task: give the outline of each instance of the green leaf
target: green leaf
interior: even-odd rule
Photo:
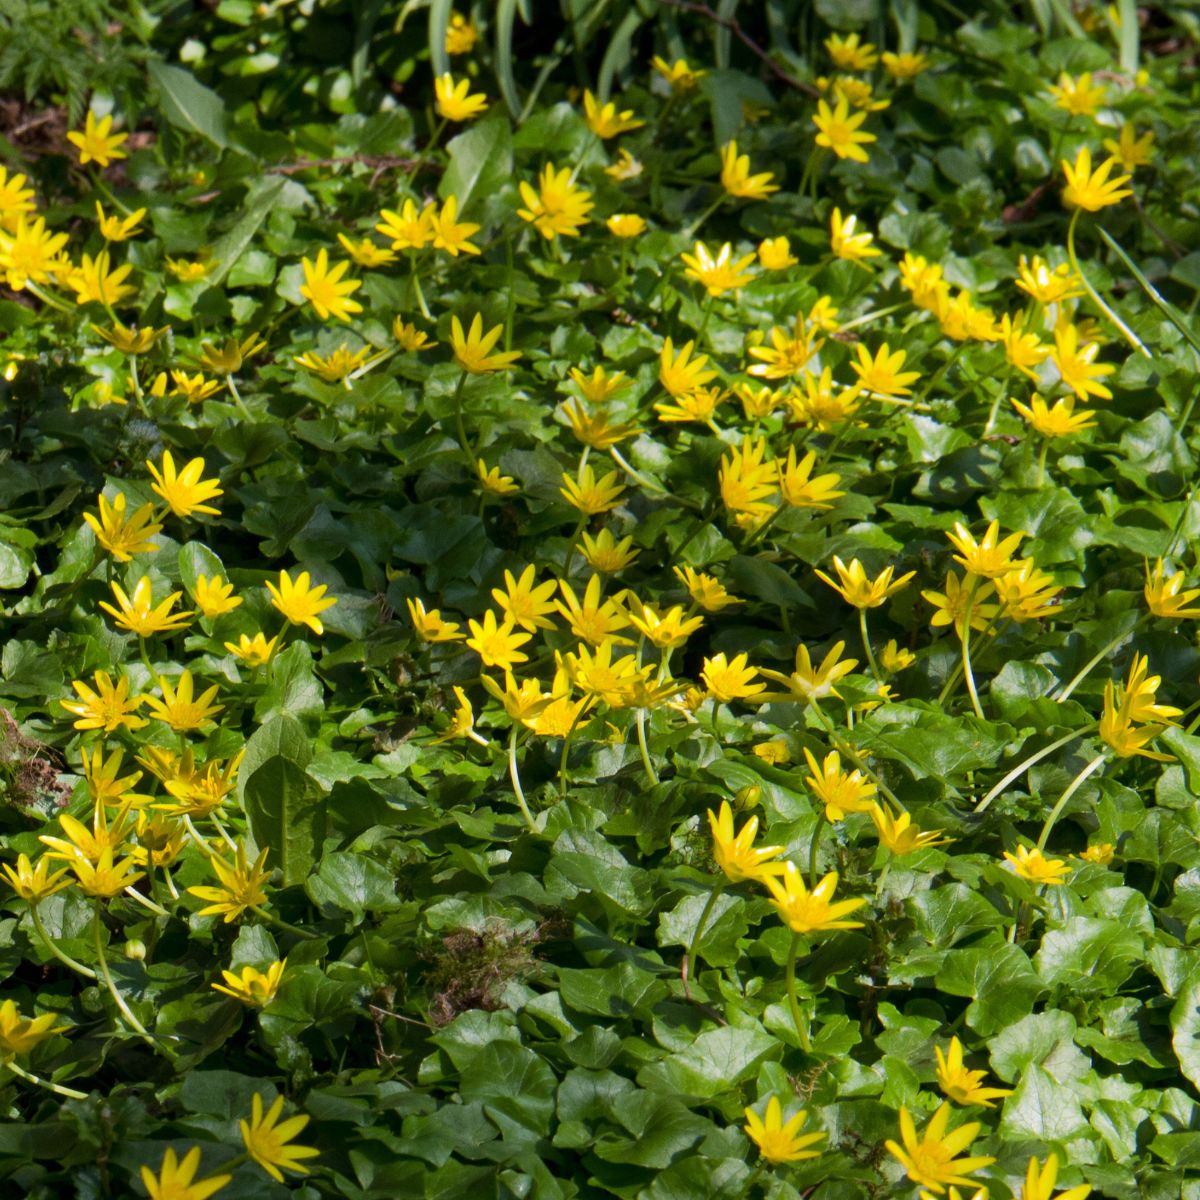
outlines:
[[[210,287],[217,287],[239,262],[262,225],[274,208],[287,183],[283,176],[266,176],[254,180],[249,189],[239,218],[235,225],[212,244],[210,257],[212,265],[206,281]]]
[[[1113,994],[1129,976],[1142,956],[1143,939],[1123,924],[1113,920],[1077,917],[1068,921],[1061,927],[1045,932],[1040,949],[1034,960],[1035,969],[1046,983],[1076,997]]]
[[[303,882],[317,860],[325,831],[325,798],[314,794],[317,788],[298,764],[282,755],[277,754],[268,758],[249,775],[244,786],[244,800],[251,831],[258,846],[269,850],[267,865],[282,870],[284,887]]]
[[[641,1070],[636,1078],[642,1086],[689,1100],[707,1100],[737,1086],[754,1075],[762,1064],[783,1055],[783,1045],[778,1039],[760,1029],[730,1025],[700,1034],[691,1046]]]
[[[739,956],[738,941],[747,933],[746,903],[741,898],[724,894],[716,901],[705,925],[698,950],[700,957],[712,966],[728,966],[736,963]],[[708,901],[707,895],[687,896],[672,910],[660,915],[658,927],[658,944],[662,946],[673,945],[690,947],[700,917]]]
[[[951,950],[936,977],[937,988],[951,995],[974,998],[967,1010],[966,1019],[969,1026],[986,1037],[1029,1013],[1035,1000],[1046,988],[1020,947],[1002,942],[982,944],[964,949]]]
[[[191,73],[184,69],[151,58],[148,64],[148,70],[152,81],[157,89],[163,113],[167,120],[178,128],[205,138],[221,149],[228,147],[226,126],[227,116],[224,102],[218,94],[198,82]]]
[[[1040,1066],[1032,1065],[1025,1071],[1013,1093],[1005,1102],[1000,1124],[1002,1135],[1016,1140],[1027,1139],[1050,1143],[1062,1143],[1087,1135],[1089,1128],[1073,1089],[1055,1079]]]
[[[482,199],[495,192],[510,179],[513,171],[511,129],[507,118],[498,112],[470,127],[449,142],[447,148],[449,162],[439,187],[439,196],[444,200],[453,194],[457,199],[460,218],[474,201]]]
[[[1200,1088],[1200,972],[1194,972],[1181,990],[1170,1014],[1170,1023],[1172,1031],[1172,1045],[1184,1075],[1196,1087]]]
[[[272,757],[282,757],[301,770],[307,766],[312,756],[309,740],[298,720],[285,713],[266,722],[248,739],[238,777],[238,798],[244,797],[245,785],[250,776]]]
[[[332,852],[323,857],[316,872],[305,881],[305,890],[314,903],[323,909],[339,909],[351,915],[357,923],[362,921],[366,913],[393,911],[403,906],[396,892],[394,878],[383,866],[360,853]]]

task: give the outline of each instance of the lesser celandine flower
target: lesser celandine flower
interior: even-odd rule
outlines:
[[[1023,314],[1018,314],[1015,319],[1008,314],[1004,314],[996,326],[997,339],[1003,344],[1007,362],[1036,384],[1039,379],[1034,369],[1046,359],[1051,349],[1041,342],[1036,333],[1024,331]]]
[[[1059,74],[1058,85],[1049,85],[1048,90],[1055,98],[1055,106],[1075,116],[1093,116],[1104,103],[1106,90],[1102,84],[1094,84],[1092,72],[1084,72],[1077,77],[1073,77],[1065,72]]]
[[[107,733],[115,732],[123,726],[133,730],[145,727],[149,721],[136,715],[136,711],[144,702],[145,696],[129,694],[130,683],[127,676],[122,675],[115,685],[106,671],[98,670],[94,675],[95,690],[77,679],[72,685],[79,697],[80,701],[60,701],[61,707],[80,718],[73,725],[78,730],[102,730]]]
[[[659,421],[669,423],[690,423],[711,424],[717,409],[728,396],[728,392],[718,388],[702,388],[678,397],[672,402],[664,401],[656,402],[654,406]]]
[[[814,667],[807,644],[802,643],[797,647],[793,673],[787,676],[763,667],[762,674],[788,688],[793,695],[809,702],[815,702],[830,696],[839,697],[835,684],[845,676],[851,673],[858,664],[857,659],[842,659],[841,655],[845,649],[845,641],[839,641],[830,650],[818,666]]]
[[[848,813],[870,812],[877,787],[857,769],[847,772],[842,768],[840,754],[836,751],[829,752],[820,765],[810,750],[805,746],[805,756],[812,774],[805,778],[805,783],[824,806],[826,819],[831,822],[842,821]]]
[[[721,703],[750,699],[765,690],[765,683],[757,682],[758,670],[748,665],[748,655],[744,653],[728,658],[724,652],[704,659],[701,674],[701,679],[710,697]]]
[[[1185,572],[1181,569],[1166,579],[1163,559],[1158,558],[1152,575],[1148,561],[1145,565],[1146,577],[1144,595],[1148,609],[1153,616],[1173,619],[1200,617],[1200,608],[1189,608],[1188,605],[1200,595],[1200,588],[1184,588]]]
[[[886,672],[890,674],[898,673],[914,664],[916,660],[916,656],[908,650],[900,647],[895,639],[890,639],[878,656],[879,665]]]
[[[52,1013],[32,1018],[23,1017],[13,1000],[9,999],[0,1004],[0,1062],[8,1063],[16,1056],[26,1054],[41,1042],[70,1027],[57,1024],[58,1016]]]
[[[22,173],[14,173],[10,175],[7,167],[0,166],[0,227],[11,230],[22,215],[35,212],[35,192],[27,186],[27,176]],[[97,203],[97,211],[102,217],[102,210]]]
[[[940,1106],[919,1139],[908,1107],[901,1106],[899,1121],[903,1145],[891,1140],[886,1142],[887,1149],[905,1167],[909,1179],[914,1183],[928,1187],[938,1195],[944,1193],[946,1185],[955,1184],[970,1185],[969,1176],[994,1162],[995,1158],[983,1156],[957,1158],[977,1136],[982,1126],[979,1122],[968,1122],[948,1134],[947,1130],[951,1109],[948,1100]]]
[[[638,177],[643,171],[643,164],[632,155],[627,149],[621,148],[618,152],[617,161],[605,169],[605,174],[617,182],[624,182]]]
[[[269,1109],[264,1113],[262,1097],[256,1092],[253,1097],[250,1121],[240,1120],[239,1125],[248,1156],[278,1182],[283,1183],[283,1171],[299,1174],[309,1174],[309,1168],[303,1165],[301,1160],[315,1158],[320,1153],[316,1148],[290,1144],[309,1122],[309,1115],[302,1114],[280,1121],[284,1102],[283,1096],[277,1096]]]
[[[624,240],[635,238],[646,232],[647,224],[641,216],[634,214],[614,214],[607,219],[606,226],[613,235]]]
[[[427,611],[421,599],[407,598],[406,602],[416,633],[423,640],[431,643],[446,642],[463,639],[466,635],[460,632],[460,624],[444,620],[438,609]]]
[[[268,640],[261,631],[251,637],[244,633],[240,634],[238,643],[224,642],[225,648],[248,666],[253,668],[265,665],[273,655],[279,644],[279,634]]]
[[[999,605],[985,602],[996,591],[993,583],[968,574],[965,582],[953,570],[947,573],[944,594],[927,589],[921,592],[922,597],[932,605],[935,611],[929,623],[935,628],[952,625],[961,640],[964,632],[968,605],[970,601],[970,628],[978,632],[987,631],[999,612]]]
[[[645,122],[634,117],[633,110],[618,111],[615,102],[599,103],[589,89],[585,89],[583,99],[586,123],[591,131],[602,139],[607,139],[643,126]]]
[[[6,863],[0,865],[0,869],[4,872],[5,880],[19,897],[34,906],[42,900],[69,886],[69,882],[64,879],[68,868],[61,868],[53,873],[49,873],[50,857],[44,854],[34,865],[26,854],[20,853],[17,858],[16,869]]]
[[[462,222],[457,219],[457,197],[451,195],[446,198],[438,212],[433,215],[433,245],[435,249],[440,249],[456,258],[460,252],[478,256],[481,252],[480,248],[469,240],[481,227],[478,223]]]
[[[800,261],[791,252],[789,239],[782,235],[777,237],[764,239],[758,246],[757,254],[760,265],[767,270],[783,270],[795,265]]]
[[[737,290],[751,281],[754,276],[748,269],[755,259],[754,253],[734,259],[731,243],[725,243],[714,258],[704,243],[697,241],[692,255],[685,252],[680,255],[687,268],[685,274],[705,287],[709,296],[718,297],[731,290]]]
[[[1016,569],[996,577],[994,582],[997,598],[1001,604],[1001,615],[1017,622],[1043,619],[1061,612],[1064,606],[1058,602],[1058,586],[1053,577],[1042,571],[1031,560],[1019,560]]]
[[[1035,1156],[1030,1158],[1020,1200],[1086,1200],[1093,1193],[1090,1185],[1078,1185],[1053,1196],[1058,1174],[1058,1156],[1052,1152],[1046,1159],[1044,1165],[1039,1163]]]
[[[1099,736],[1120,757],[1142,756],[1167,761],[1171,757],[1146,749],[1147,745],[1182,713],[1180,709],[1157,702],[1156,694],[1161,682],[1161,676],[1150,676],[1147,656],[1135,654],[1126,681],[1119,685],[1111,680],[1105,686],[1104,709],[1098,728]]]
[[[1128,174],[1109,179],[1110,175],[1118,160],[1110,158],[1093,170],[1090,150],[1085,146],[1079,150],[1074,164],[1062,161],[1062,165],[1067,184],[1063,192],[1063,202],[1069,206],[1093,212],[1118,203],[1133,193],[1122,186],[1131,179]]]
[[[487,739],[474,730],[474,711],[470,701],[461,687],[455,686],[453,690],[458,704],[451,716],[450,723],[444,731],[433,739],[433,744],[438,744],[464,737],[484,746],[488,744]]]
[[[1061,885],[1071,869],[1070,865],[1062,860],[1047,858],[1040,849],[1023,846],[1018,846],[1015,854],[1005,851],[1003,856],[1011,866],[1014,874],[1028,882],[1038,885]]]
[[[370,348],[365,346],[353,351],[343,344],[327,355],[322,356],[310,351],[294,357],[294,362],[329,383],[334,384],[345,381],[350,375],[364,365],[370,354]]]
[[[695,354],[695,341],[684,342],[676,355],[672,339],[668,336],[664,341],[660,354],[659,381],[667,392],[677,397],[693,391],[717,378],[717,371],[706,368],[708,355]]]
[[[1088,410],[1075,411],[1075,397],[1062,397],[1049,406],[1043,397],[1034,396],[1028,406],[1011,397],[1011,405],[1035,431],[1043,437],[1050,439],[1068,436],[1092,427],[1095,423],[1094,414]]]
[[[623,371],[608,372],[602,365],[596,365],[590,377],[577,367],[571,367],[569,373],[571,378],[587,401],[596,405],[604,405],[618,393],[632,386],[633,381],[627,377]]]
[[[381,220],[374,228],[390,239],[392,249],[398,251],[421,249],[433,240],[436,206],[431,201],[419,210],[412,199],[405,199],[399,212],[385,209],[380,212]]]
[[[823,339],[815,339],[802,313],[797,315],[792,331],[782,327],[773,327],[770,332],[771,346],[752,345],[749,349],[750,356],[761,360],[748,368],[748,374],[758,378],[774,380],[802,374],[807,368],[812,356],[818,352],[823,344]]]
[[[674,92],[681,93],[693,90],[706,72],[692,68],[684,59],[676,59],[672,65],[658,55],[652,59],[652,66],[659,75],[668,82]]]
[[[875,65],[878,60],[875,46],[870,43],[860,42],[860,36],[856,31],[844,36],[833,32],[823,43],[835,65],[841,70],[868,70]]]
[[[752,175],[750,171],[750,157],[746,154],[739,155],[736,141],[731,141],[721,149],[722,166],[721,183],[723,188],[731,196],[748,199],[764,199],[769,195],[779,190],[779,185],[772,182],[774,177],[770,171]]]
[[[771,902],[777,909],[784,922],[793,932],[804,936],[815,933],[862,928],[862,922],[847,920],[847,916],[868,903],[864,897],[834,902],[833,898],[838,882],[838,873],[828,873],[810,892],[795,864],[788,860],[783,876],[766,876],[762,881],[771,893]]]
[[[119,148],[128,140],[128,133],[112,133],[113,118],[110,113],[97,122],[95,112],[87,112],[84,131],[69,131],[66,138],[78,149],[80,166],[94,161],[100,168],[105,168],[114,160],[125,158],[127,154]]]
[[[486,690],[501,703],[510,720],[516,723],[528,725],[548,706],[553,698],[552,694],[543,691],[539,681],[531,678],[518,682],[510,672],[503,688],[487,675],[482,676],[481,682]]]
[[[318,614],[336,605],[336,597],[326,597],[327,584],[312,586],[309,572],[301,571],[294,582],[287,571],[280,570],[278,587],[268,580],[264,583],[272,598],[272,604],[290,623],[307,625],[315,634],[322,635],[324,628]]]
[[[224,581],[219,574],[210,578],[200,574],[196,579],[193,591],[193,597],[197,607],[205,618],[212,618],[228,613],[243,603],[242,597],[233,595],[233,585]]]
[[[110,504],[102,492],[98,498],[99,516],[85,511],[83,518],[93,531],[97,541],[118,562],[129,562],[135,554],[151,552],[158,549],[158,545],[148,540],[161,532],[162,525],[154,520],[154,506],[150,502],[145,504],[126,517],[127,500],[124,493],[117,493]]]
[[[951,840],[941,836],[941,830],[923,831],[913,823],[911,815],[906,812],[896,813],[886,806],[873,804],[870,811],[880,841],[893,855],[901,856],[923,849],[948,843]]]
[[[1117,370],[1112,363],[1099,363],[1095,361],[1100,349],[1098,341],[1080,345],[1080,332],[1074,324],[1065,323],[1057,326],[1054,333],[1055,347],[1050,353],[1050,359],[1059,371],[1063,385],[1073,391],[1078,399],[1086,402],[1089,397],[1112,400],[1112,390],[1098,381]]]
[[[907,52],[899,54],[885,51],[880,56],[881,63],[886,71],[895,80],[911,80],[928,68],[929,60],[923,53]]]
[[[785,765],[791,762],[792,757],[790,749],[786,741],[778,738],[755,744],[750,751],[763,761],[774,766]]]
[[[360,280],[342,279],[350,265],[346,260],[330,267],[327,250],[321,247],[314,262],[304,256],[301,261],[305,281],[299,288],[300,294],[311,303],[319,318],[325,321],[331,317],[348,322],[351,315],[363,311],[361,304],[348,298],[363,285]]]
[[[935,1046],[938,1085],[948,1099],[959,1105],[977,1105],[993,1109],[995,1100],[1012,1094],[1010,1089],[983,1087],[986,1071],[967,1069],[964,1064],[963,1046],[957,1037],[952,1037],[947,1054],[943,1054],[941,1046]]]
[[[152,585],[149,576],[142,576],[129,596],[115,581],[110,585],[119,608],[102,600],[99,606],[113,617],[117,626],[144,638],[160,632],[169,632],[186,626],[194,614],[189,610],[172,613],[171,610],[182,595],[180,591],[173,592],[157,606],[153,605]]]
[[[508,497],[518,494],[521,489],[512,476],[504,475],[498,466],[489,468],[483,459],[479,459],[476,464],[477,474],[480,485],[487,493],[500,497]]]
[[[974,575],[989,579],[1017,568],[1018,564],[1012,556],[1026,535],[1022,531],[1001,538],[999,520],[993,520],[989,524],[982,537],[977,540],[961,522],[956,522],[954,530],[946,535],[958,552],[953,559]]]
[[[201,344],[202,352],[198,359],[199,364],[214,373],[227,376],[239,372],[245,362],[265,347],[266,343],[256,332],[243,339],[229,338],[221,345],[206,341]]]
[[[732,513],[749,515],[757,519],[768,517],[777,507],[767,499],[775,493],[778,480],[778,465],[774,460],[766,459],[767,448],[765,439],[746,438],[739,447],[724,454],[719,468],[718,481],[723,504]]]
[[[484,334],[482,314],[476,313],[466,334],[457,316],[451,317],[451,343],[456,363],[465,371],[471,374],[486,374],[506,369],[522,356],[518,351],[491,353],[503,332],[503,326],[499,324]]]
[[[603,574],[614,574],[627,568],[637,557],[640,551],[633,548],[632,537],[628,536],[618,541],[608,529],[603,529],[594,537],[585,531],[581,536],[580,551],[584,559],[592,569]]]
[[[219,510],[206,503],[224,493],[215,479],[204,479],[205,462],[203,458],[197,457],[191,460],[178,472],[170,450],[164,450],[160,468],[148,459],[145,464],[155,481],[151,490],[161,497],[176,516],[186,519],[196,513],[219,516]]]
[[[105,848],[94,863],[79,855],[67,860],[69,869],[76,877],[77,886],[86,894],[98,899],[110,899],[122,893],[142,878],[142,873],[135,870],[136,864],[132,856],[117,860],[112,849]]]
[[[875,580],[869,579],[861,562],[854,558],[848,566],[835,554],[832,561],[840,582],[836,582],[821,570],[814,572],[821,580],[840,593],[847,602],[857,608],[872,608],[881,606],[889,596],[899,591],[915,576],[915,572],[909,572],[892,582],[893,567],[886,567]]]
[[[465,77],[456,83],[449,72],[439,76],[435,81],[435,106],[439,115],[449,121],[460,122],[472,119],[486,111],[488,104],[487,98],[482,94],[469,94],[470,80]]]
[[[23,290],[29,282],[44,284],[67,265],[61,254],[67,242],[67,234],[52,234],[46,230],[44,217],[29,220],[23,215],[18,217],[15,229],[11,235],[0,239],[0,269],[4,270],[8,286],[15,291]]]
[[[472,16],[452,10],[449,17],[445,38],[445,48],[447,55],[460,56],[470,53],[478,42],[479,32]]]
[[[203,260],[190,261],[181,259],[177,260],[168,257],[165,261],[168,269],[180,282],[187,283],[197,282],[207,276],[211,268],[209,263]]]
[[[169,375],[172,382],[171,394],[185,398],[189,404],[196,405],[218,393],[224,387],[220,381],[206,379],[202,372],[189,376],[185,371],[172,370]]]
[[[94,258],[86,253],[82,254],[80,266],[65,277],[66,284],[77,293],[76,302],[80,304],[96,303],[111,307],[137,292],[136,288],[124,282],[133,269],[128,262],[113,269],[108,249],[103,249]]]
[[[392,331],[394,337],[404,351],[417,352],[435,347],[438,343],[430,340],[428,335],[416,327],[415,323],[408,323],[398,316],[393,320]]]
[[[708,816],[713,844],[713,856],[719,868],[732,883],[750,880],[758,881],[769,875],[777,875],[785,870],[784,864],[776,861],[785,849],[781,846],[754,847],[759,825],[757,816],[751,816],[735,835],[732,809],[727,801],[722,801],[718,811],[708,810]]]
[[[856,232],[857,216],[852,214],[843,219],[840,208],[834,207],[830,218],[831,234],[831,249],[834,256],[847,261],[858,262],[865,258],[879,256],[882,252],[872,244],[874,235],[868,231]]]
[[[1030,260],[1023,255],[1019,258],[1016,286],[1043,305],[1055,304],[1084,295],[1081,278],[1075,273],[1069,262],[1063,262],[1052,268],[1045,260],[1035,254]]]
[[[519,649],[533,638],[531,634],[518,631],[514,622],[507,619],[500,623],[494,610],[488,609],[482,621],[468,620],[471,635],[466,642],[467,646],[479,654],[484,666],[509,671],[517,664],[528,661],[528,655]]]
[[[639,433],[640,429],[636,425],[622,422],[613,422],[604,410],[589,414],[577,399],[572,398],[562,407],[574,435],[582,443],[594,449],[604,451]]]
[[[702,616],[688,617],[680,605],[663,612],[648,604],[635,604],[629,608],[629,623],[658,649],[672,649],[683,645],[692,634],[702,626],[704,620]]]
[[[819,89],[823,91],[831,89],[834,100],[845,99],[854,107],[870,112],[882,111],[890,106],[890,100],[885,98],[877,98],[868,82],[851,76],[841,75],[831,80],[819,77],[816,82]]]
[[[588,516],[598,515],[616,508],[625,490],[625,486],[615,469],[599,478],[593,468],[589,465],[582,468],[576,477],[564,472],[562,477],[563,485],[559,490],[564,499],[581,513]]]
[[[790,446],[786,460],[778,471],[778,485],[781,498],[789,506],[799,508],[828,509],[832,507],[832,501],[846,494],[836,488],[841,476],[834,473],[813,476],[816,459],[816,451],[809,451],[801,460],[797,460],[795,446]]]
[[[743,603],[741,599],[730,595],[724,586],[714,576],[697,571],[693,568],[674,566],[674,572],[686,589],[694,604],[710,613],[716,613],[730,606]]]
[[[817,145],[831,149],[838,158],[866,163],[869,157],[863,146],[877,140],[875,135],[863,131],[859,128],[866,119],[868,113],[861,111],[851,114],[847,99],[842,95],[833,109],[822,99],[818,101],[818,112],[812,119],[818,130],[815,140]]]
[[[751,1108],[746,1106],[744,1113],[746,1120],[745,1132],[758,1148],[761,1155],[767,1162],[778,1164],[794,1162],[817,1157],[820,1152],[807,1148],[827,1137],[826,1132],[821,1130],[806,1134],[801,1133],[809,1115],[803,1108],[784,1122],[779,1097],[771,1095],[763,1118]]]
[[[264,1007],[275,998],[286,964],[285,960],[270,963],[264,973],[252,966],[243,967],[240,972],[222,971],[224,982],[211,984],[214,989],[236,999],[249,1006]]]
[[[574,184],[570,167],[557,170],[550,164],[546,164],[539,178],[537,191],[526,181],[520,181],[519,190],[525,207],[518,209],[518,215],[524,220],[534,225],[546,240],[553,240],[559,236],[579,237],[579,228],[588,223],[588,214],[594,206],[590,192]]]
[[[920,371],[903,371],[907,355],[905,350],[891,351],[886,341],[879,348],[873,358],[864,344],[860,343],[856,346],[857,361],[851,361],[850,366],[859,377],[859,386],[864,390],[888,397],[904,397],[912,394],[908,385],[920,378]]]
[[[263,888],[271,872],[264,868],[269,850],[263,849],[253,863],[249,863],[245,844],[239,840],[232,865],[215,855],[208,860],[219,881],[219,886],[188,887],[188,893],[208,903],[197,915],[222,915],[224,923],[233,923],[249,908],[266,903],[266,894]]]
[[[492,596],[507,619],[529,632],[535,632],[540,629],[554,629],[554,622],[546,616],[557,611],[557,605],[554,597],[558,589],[557,581],[552,579],[540,585],[536,583],[536,574],[534,566],[528,565],[518,579],[511,570],[504,570],[505,588],[492,588]]]
[[[146,703],[152,717],[162,721],[175,731],[181,733],[199,729],[211,722],[211,718],[223,710],[224,706],[213,703],[219,689],[217,685],[212,685],[197,697],[194,692],[194,681],[190,670],[184,670],[175,686],[164,676],[157,677],[163,700],[150,696],[146,696]]]
[[[391,250],[378,246],[368,236],[356,241],[342,233],[338,233],[338,241],[356,265],[370,269],[389,264],[396,260],[396,254]]]
[[[206,1200],[224,1187],[233,1178],[230,1174],[214,1175],[198,1180],[194,1179],[202,1158],[200,1146],[193,1146],[182,1159],[178,1159],[173,1148],[169,1147],[165,1150],[159,1172],[155,1173],[148,1165],[140,1168],[141,1181],[151,1200]]]
[[[1132,172],[1136,167],[1148,165],[1153,158],[1154,131],[1148,130],[1139,136],[1132,123],[1127,122],[1122,125],[1119,140],[1108,138],[1103,139],[1103,146],[1125,171]]]

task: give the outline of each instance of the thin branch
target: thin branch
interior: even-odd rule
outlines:
[[[813,97],[820,97],[821,93],[815,86],[797,78],[774,61],[767,52],[745,33],[736,19],[723,17],[706,3],[701,3],[694,0],[661,0],[667,6],[701,15],[729,31],[749,50],[765,64],[776,78],[788,86]]]

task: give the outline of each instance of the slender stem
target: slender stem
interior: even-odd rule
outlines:
[[[1044,851],[1050,832],[1069,800],[1088,778],[1104,765],[1107,757],[1107,750],[1103,750],[1082,769],[1066,788],[1045,821],[1036,846],[1038,851]]]
[[[1076,256],[1074,240],[1075,227],[1083,210],[1076,207],[1068,227],[1067,242],[1068,257],[1073,270],[1079,278],[1092,301],[1117,328],[1130,345],[1148,359],[1153,357],[1143,343],[1099,295],[1082,270]]]
[[[150,682],[152,685],[156,682],[158,678],[149,659],[145,638],[139,637],[138,643],[140,658],[150,677]]]
[[[183,813],[183,821],[188,832],[197,848],[207,857],[214,857],[214,852],[203,837],[196,828],[189,814]]]
[[[706,209],[696,221],[683,232],[684,239],[690,240],[695,237],[698,231],[717,210],[725,200],[726,194],[723,188],[716,201]]]
[[[706,904],[702,910],[681,966],[681,976],[686,996],[690,999],[689,974],[694,977],[700,942],[708,921],[715,906],[726,886],[727,880],[723,877],[710,891]]]
[[[88,1099],[88,1094],[52,1082],[23,1069],[10,1059],[3,1064],[14,1074],[28,1082],[70,1099]]]
[[[226,376],[226,384],[243,420],[250,421],[252,420],[251,416],[243,401],[232,374]]]
[[[822,814],[818,811],[809,848],[809,888],[817,886],[819,866],[819,848],[825,824]]]
[[[877,883],[875,894],[877,901],[882,895],[884,886],[888,877],[894,856],[893,854],[889,852],[881,871]]]
[[[60,949],[49,936],[41,920],[37,904],[30,904],[30,910],[32,919],[35,929],[41,938],[47,949],[63,964],[85,977],[93,980],[97,978],[95,971],[72,958]]]
[[[983,797],[974,810],[977,815],[984,812],[996,798],[1004,792],[1008,786],[1027,770],[1057,750],[1075,740],[1086,735],[1096,728],[1097,721],[1083,728],[1072,731],[1029,756],[1011,770]]]
[[[303,929],[285,921],[263,908],[256,906],[250,906],[250,910],[267,923],[277,928],[307,940],[317,940],[319,935]]]
[[[867,611],[866,607],[860,607],[858,611],[861,636],[864,649],[871,673],[877,683],[882,683],[883,679],[874,656],[868,632]]]
[[[94,916],[94,944],[100,976],[128,1026],[136,1032],[153,1048],[158,1049],[154,1040],[132,1011],[116,987],[108,967],[102,938],[103,910],[101,901],[97,897]]]
[[[535,834],[539,832],[538,827],[529,809],[521,784],[516,752],[517,748],[518,725],[514,723],[510,734],[508,756],[509,772],[516,800],[529,830]]]
[[[568,781],[569,753],[573,734],[584,711],[584,705],[580,705],[563,740],[563,745],[560,758],[559,779],[559,786],[560,796],[564,801],[567,795]]]
[[[961,644],[963,674],[975,714],[980,719],[984,718],[976,687],[971,665],[970,649],[971,616],[978,580],[973,580],[969,590],[965,606]]]
[[[609,453],[617,464],[636,482],[645,489],[653,494],[665,497],[671,495],[668,491],[645,476],[630,464],[620,453],[616,446],[609,446]]]
[[[55,297],[45,292],[30,280],[25,280],[24,289],[29,291],[46,305],[60,312],[67,313],[74,312],[73,308]]]
[[[576,545],[588,521],[588,517],[585,513],[580,518],[571,537],[563,568],[563,578],[569,578],[570,571],[577,546]]]
[[[1046,461],[1049,447],[1049,439],[1043,436],[1038,458],[1038,466],[1036,488],[1041,489],[1044,485]]]
[[[416,261],[415,252],[410,252],[410,277],[414,293],[420,310],[424,318],[429,322],[433,319],[426,302],[420,282]]]
[[[158,915],[169,918],[172,914],[150,899],[140,894],[132,885],[125,889],[125,894],[151,911]]]
[[[636,718],[637,735],[642,763],[649,782],[653,786],[659,785],[660,780],[650,757],[645,732],[645,709],[638,707]]]
[[[802,1050],[806,1053],[811,1053],[811,1040],[808,1022],[803,1019],[796,993],[796,961],[801,938],[799,934],[794,932],[789,950],[785,979],[789,1008]]]
[[[218,832],[229,848],[236,853],[237,849],[237,843],[231,838],[224,825],[219,818],[215,809],[208,813],[209,818],[217,828]]]
[[[1105,646],[1085,664],[1055,698],[1058,703],[1062,703],[1068,699],[1076,688],[1099,663],[1108,658],[1111,653],[1127,640],[1133,636],[1137,629],[1147,618],[1147,614],[1143,614],[1134,625],[1126,632],[1121,634]]]
[[[469,473],[474,473],[476,468],[475,458],[471,451],[465,427],[463,415],[462,399],[467,373],[461,372],[453,395],[454,413],[458,440],[464,455]]]

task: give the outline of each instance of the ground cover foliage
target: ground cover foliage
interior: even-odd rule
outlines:
[[[0,792],[5,890],[0,927],[0,1174],[25,1197],[603,1197],[716,1200],[745,1196],[1192,1197],[1200,1194],[1200,858],[1195,453],[1200,271],[1194,18],[1171,8],[826,4],[447,5],[241,3],[203,8],[81,6],[74,26],[28,0],[36,39],[1,50],[5,166],[0,177]]]

